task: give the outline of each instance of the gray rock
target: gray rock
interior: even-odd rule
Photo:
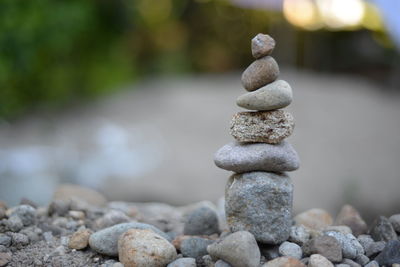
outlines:
[[[201,261],[202,265],[200,266],[211,267],[215,267],[214,261],[213,260],[211,256],[210,255],[206,255],[204,256],[203,256]]]
[[[291,135],[295,125],[293,117],[289,112],[282,110],[274,110],[272,111],[244,112],[239,112],[234,115],[231,121],[230,128],[230,133],[238,142],[259,142],[272,144],[276,144],[280,142]]]
[[[60,216],[65,216],[68,212],[70,208],[70,201],[68,200],[54,200],[49,204],[47,213],[50,215],[56,214]]]
[[[259,247],[261,255],[268,261],[276,258],[280,257],[279,250],[279,246],[277,245],[269,245],[259,244]]]
[[[40,240],[41,240],[41,238],[42,230],[39,228],[35,226],[29,226],[31,227],[27,227],[21,230],[20,233],[27,235],[30,241],[32,242],[36,242]]]
[[[21,230],[24,226],[22,221],[20,217],[13,215],[15,216],[10,216],[6,222],[6,224],[9,230],[13,232],[17,232]]]
[[[356,238],[351,234],[344,234],[339,232],[333,231],[329,231],[324,234],[326,235],[334,237],[340,244],[342,248],[342,253],[344,258],[355,259],[358,255],[363,254],[364,254],[364,250],[362,246]]]
[[[337,225],[339,226],[331,225],[333,226],[328,226],[324,228],[323,232],[334,231],[339,232],[343,234],[352,234],[352,232],[351,228],[345,225]]]
[[[365,254],[369,257],[377,254],[383,250],[386,244],[386,242],[384,241],[379,241],[377,242],[373,242],[367,249]]]
[[[111,210],[104,214],[103,216],[96,220],[95,224],[98,229],[101,229],[112,226],[117,224],[129,222],[131,219],[123,212],[119,210]]]
[[[369,233],[374,240],[377,241],[382,241],[397,240],[397,236],[390,222],[387,218],[383,216],[379,216],[373,223],[370,228]]]
[[[228,263],[222,260],[218,260],[217,262],[216,260],[215,267],[230,267],[233,266]]]
[[[396,215],[392,215],[389,219],[390,223],[391,223],[393,228],[396,232],[400,233],[400,214],[394,214]]]
[[[29,205],[20,205],[14,208],[13,208],[10,216],[18,216],[21,220],[24,226],[29,226],[35,223],[35,221],[36,209]]]
[[[257,59],[271,54],[275,46],[275,40],[268,35],[259,33],[251,40],[251,48],[253,57]]]
[[[370,262],[363,267],[379,267],[379,263],[375,261],[372,261]]]
[[[290,230],[290,232],[289,241],[302,245],[307,242],[310,238],[310,233],[308,229],[301,225],[297,226],[292,226]]]
[[[146,266],[163,267],[172,262],[177,258],[177,253],[175,247],[165,239],[151,230],[135,229],[129,229],[120,236],[118,242],[118,257],[120,262],[126,267],[135,266]]]
[[[28,236],[25,235],[20,233],[14,233],[10,232],[7,234],[9,234],[12,240],[12,246],[19,248],[20,248],[29,244],[30,242]]]
[[[324,235],[322,236],[317,236],[308,241],[307,243],[303,245],[302,249],[304,254],[306,255],[319,254],[325,257],[329,260],[333,262],[340,262],[342,259],[342,249],[339,242],[333,237]]]
[[[8,252],[11,250],[9,248],[3,245],[0,245],[0,252]]]
[[[283,108],[287,106],[292,102],[293,98],[292,90],[290,86],[286,81],[282,80],[277,80],[259,89],[252,92],[247,93],[238,97],[236,104],[241,107],[247,109],[252,110],[265,111],[278,109]]]
[[[355,208],[350,205],[344,205],[341,209],[335,220],[335,225],[345,225],[351,228],[353,235],[357,237],[361,234],[362,234],[366,233],[367,229],[367,225],[359,213]]]
[[[262,87],[276,80],[279,75],[279,67],[276,61],[270,56],[266,56],[256,60],[250,65],[247,68],[243,73],[241,79],[243,87],[248,91],[253,91]]]
[[[256,241],[253,235],[246,231],[239,231],[227,236],[227,237],[212,244],[208,246],[207,251],[209,252],[210,256],[217,259],[221,259],[228,263],[234,267],[258,267],[260,262],[260,252]]]
[[[215,242],[212,240],[207,239],[198,237],[190,237],[188,238],[183,240],[180,247],[181,252],[184,257],[198,258],[208,254],[207,250],[207,246]]]
[[[293,193],[293,186],[289,177],[285,174],[280,174],[264,172],[249,172],[242,174],[235,174],[230,177],[226,186],[225,193],[225,206],[227,222],[231,232],[242,231],[248,231],[253,234],[257,241],[266,244],[279,244],[288,239],[292,222],[291,216]]]
[[[11,237],[5,234],[0,234],[0,245],[2,245],[8,247],[11,245],[11,241],[12,241]]]
[[[368,248],[372,243],[373,245],[374,241],[370,235],[360,235],[356,238],[363,247],[365,252]]]
[[[361,254],[357,256],[355,260],[357,263],[363,266],[370,262],[370,259],[366,256],[362,254]]]
[[[167,265],[167,267],[196,267],[196,260],[193,258],[179,258],[172,262]]]
[[[185,221],[184,227],[184,231],[183,231],[185,235],[209,235],[219,233],[219,228],[218,215],[215,210],[205,206],[200,207],[195,209],[187,214]]]
[[[262,267],[284,267],[288,266],[293,267],[305,267],[304,263],[296,259],[288,257],[279,257],[269,261],[262,265]]]
[[[312,255],[311,255],[309,260],[308,267],[332,267],[334,266],[327,258],[322,255],[318,254],[314,254]]]
[[[151,225],[141,223],[134,222],[130,223],[126,223],[118,224],[108,228],[103,229],[91,235],[89,239],[89,244],[92,249],[101,254],[112,256],[118,256],[118,240],[119,236],[125,232],[130,229],[138,229],[151,230],[164,238],[168,240],[170,238],[166,234],[157,228]]]
[[[0,266],[5,266],[11,261],[12,257],[12,253],[10,252],[0,252]]]
[[[216,152],[214,159],[215,164],[220,168],[238,173],[241,173],[255,171],[278,172],[292,171],[298,169],[299,165],[299,158],[297,153],[291,145],[287,141],[283,141],[280,143],[275,145],[263,143],[252,143],[242,144],[235,141],[224,146]]]
[[[294,243],[289,242],[285,241],[279,247],[279,254],[282,256],[286,256],[291,257],[297,259],[301,259],[302,257],[302,250],[300,246]]]
[[[351,267],[351,266],[347,264],[342,263],[340,264],[336,264],[335,267]]]
[[[361,265],[357,263],[350,259],[343,259],[343,262],[341,263],[349,265],[351,267],[362,267]]]
[[[400,241],[398,240],[392,240],[387,243],[385,247],[382,251],[374,260],[378,262],[381,265],[385,265],[389,266],[396,263],[400,263]]]

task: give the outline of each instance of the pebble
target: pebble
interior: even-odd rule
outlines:
[[[211,257],[218,259],[221,259],[228,263],[234,267],[258,267],[260,262],[260,251],[258,247],[257,243],[253,235],[246,231],[239,231],[229,235],[223,239],[216,242],[208,246],[207,250]]]
[[[326,235],[334,237],[340,244],[342,248],[342,254],[344,258],[355,259],[358,255],[363,254],[364,254],[364,250],[363,247],[355,237],[351,234],[344,234],[339,232],[333,231],[329,231],[324,234]]]
[[[363,266],[367,264],[369,261],[370,263],[370,259],[366,256],[362,254],[361,254],[357,256],[355,260],[357,263]]]
[[[4,245],[0,245],[0,252],[9,252],[9,248],[5,247]]]
[[[236,104],[240,107],[250,110],[265,111],[273,110],[283,108],[287,106],[291,103],[293,99],[293,95],[291,87],[286,81],[282,80],[277,80],[259,89],[252,92],[247,93],[238,97]]]
[[[0,234],[0,245],[2,245],[6,247],[9,247],[11,244],[11,237],[5,234]]]
[[[168,264],[167,267],[196,267],[196,260],[193,258],[179,258]]]
[[[379,263],[375,261],[372,261],[370,262],[363,267],[379,267]]]
[[[218,216],[217,212],[213,209],[209,207],[205,206],[200,206],[187,214],[186,217],[183,231],[184,235],[210,235],[214,234],[219,233],[219,225]]]
[[[279,75],[279,67],[275,59],[269,56],[266,56],[256,60],[251,64],[247,68],[243,73],[241,79],[243,87],[248,91],[253,91],[262,87],[276,80]]]
[[[369,233],[374,240],[377,241],[382,241],[397,240],[397,235],[393,228],[391,223],[390,222],[387,218],[383,216],[379,216],[373,223],[370,228]]]
[[[11,237],[12,241],[12,245],[19,248],[24,246],[28,245],[30,241],[29,240],[28,236],[27,236],[24,234],[19,233],[15,233],[9,232],[9,234]]]
[[[289,112],[282,110],[274,110],[272,111],[242,112],[239,112],[234,115],[231,121],[230,128],[230,134],[239,142],[260,142],[272,144],[276,144],[280,142],[291,135],[295,125],[293,117]]]
[[[345,225],[333,225],[331,226],[326,226],[328,227],[324,228],[324,231],[322,232],[334,231],[339,232],[343,234],[352,234],[352,232],[351,228]]]
[[[322,255],[318,254],[314,254],[312,255],[311,255],[309,260],[308,267],[334,267],[334,266],[327,258]]]
[[[347,264],[342,263],[340,264],[335,264],[335,267],[351,267],[351,266]]]
[[[282,256],[286,256],[301,260],[300,259],[302,258],[302,250],[300,246],[294,243],[285,241],[279,247],[279,254]]]
[[[69,201],[78,199],[87,203],[88,204],[96,206],[103,206],[107,203],[107,199],[103,195],[96,191],[92,189],[85,187],[77,185],[69,184],[63,184],[58,187],[55,191],[53,195],[53,200],[60,200],[68,202]]]
[[[217,262],[216,260],[214,267],[230,267],[233,266],[228,263],[222,260],[218,260]]]
[[[253,57],[257,59],[271,54],[275,46],[275,41],[273,38],[266,34],[258,33],[251,41],[251,48]]]
[[[213,243],[214,243],[214,241],[209,239],[198,237],[190,237],[186,239],[184,239],[181,243],[180,250],[182,254],[184,257],[197,258],[201,257],[209,253],[207,251],[207,246]]]
[[[11,261],[12,257],[12,253],[10,252],[0,252],[0,266],[5,266]]]
[[[259,244],[259,247],[261,255],[265,257],[266,260],[271,260],[280,257],[279,252],[279,246],[277,245],[267,245]]]
[[[17,232],[21,230],[24,226],[22,221],[20,217],[18,216],[12,216],[7,219],[9,220],[6,220],[6,224],[9,230],[13,232]]]
[[[343,259],[343,262],[341,263],[349,265],[351,267],[362,267],[361,265],[357,263],[350,259]]]
[[[24,226],[29,226],[35,223],[35,215],[36,209],[29,205],[20,205],[12,209],[12,211],[10,217],[17,216],[20,218]]]
[[[75,220],[81,220],[85,219],[85,213],[81,211],[78,211],[72,210],[68,212],[68,215]]]
[[[389,219],[390,223],[391,223],[393,228],[396,232],[400,233],[400,214],[394,214],[396,215],[392,215]]]
[[[262,265],[262,267],[305,267],[305,265],[297,259],[288,257],[278,257],[278,258],[271,260]]]
[[[219,167],[226,170],[241,173],[255,171],[278,172],[292,171],[299,168],[299,158],[297,153],[292,146],[286,141],[282,141],[281,143],[273,145],[264,143],[251,143],[243,144],[236,142],[229,143],[218,150],[215,155],[214,160],[215,164]]]
[[[387,243],[385,247],[382,251],[374,260],[378,262],[381,265],[389,265],[397,263],[400,263],[400,241],[398,240],[392,240]]]
[[[228,181],[225,191],[225,207],[227,223],[230,228],[231,232],[241,231],[243,230],[251,232],[260,243],[269,244],[279,244],[288,239],[292,222],[291,213],[293,194],[293,187],[291,180],[287,174],[270,173],[266,172],[247,172],[249,173],[237,174],[232,175]]]
[[[294,219],[296,223],[296,225],[302,225],[310,229],[315,230],[322,230],[327,227],[333,224],[333,219],[331,215],[327,212],[325,210],[314,208],[301,213],[294,217]]]
[[[131,221],[131,220],[123,211],[117,210],[110,210],[101,217],[95,221],[95,226],[97,229],[101,229],[109,227],[117,224],[124,223]]]
[[[70,249],[76,249],[78,250],[86,248],[88,246],[89,238],[92,233],[92,231],[88,229],[81,229],[77,231],[70,237],[69,241],[68,246]]]
[[[322,236],[318,236],[313,238],[306,243],[302,248],[305,255],[318,254],[319,254],[325,257],[329,260],[333,262],[340,262],[342,259],[342,249],[339,242],[333,237],[324,235]]]
[[[301,225],[298,226],[294,225],[296,226],[292,226],[290,230],[289,241],[296,243],[301,246],[302,245],[307,242],[310,238],[310,232],[305,227]]]
[[[215,267],[215,264],[211,256],[210,255],[207,255],[203,256],[201,260],[202,264],[201,266],[210,267]]]
[[[150,266],[159,267],[157,266],[163,267],[172,262],[177,258],[177,253],[174,246],[163,237],[150,230],[135,229],[131,229],[120,235],[118,242],[118,251],[119,261],[126,267],[145,267]]]
[[[168,240],[170,238],[166,234],[157,228],[151,225],[142,223],[133,222],[131,223],[124,223],[115,225],[101,230],[96,232],[90,236],[89,240],[89,244],[92,249],[101,254],[112,256],[118,256],[118,240],[119,236],[125,232],[130,229],[136,229],[151,230],[164,238]]]
[[[51,201],[51,202],[48,207],[48,213],[49,215],[53,215],[55,214],[61,216],[65,216],[69,211],[70,206],[70,202],[66,200],[57,200],[58,199]]]
[[[365,221],[364,221],[359,213],[353,206],[349,205],[344,205],[341,209],[337,216],[335,220],[335,225],[345,225],[351,228],[353,235],[357,237],[359,235],[366,233],[367,229],[367,225]]]

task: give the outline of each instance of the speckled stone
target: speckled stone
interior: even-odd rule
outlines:
[[[322,209],[313,208],[313,209],[308,210],[301,213],[295,216],[294,219],[296,223],[296,225],[302,225],[310,229],[315,230],[322,230],[328,226],[332,225],[333,221],[332,217],[329,213]]]
[[[285,174],[280,174],[264,172],[250,172],[242,174],[235,174],[230,177],[226,186],[225,193],[225,208],[227,223],[232,232],[241,231],[243,230],[248,231],[254,235],[257,241],[266,244],[279,244],[288,239],[292,222],[291,216],[293,195],[293,186],[289,177]]]
[[[279,75],[279,67],[276,61],[270,56],[266,56],[256,60],[243,72],[242,77],[242,84],[244,88],[248,91],[253,91],[262,87],[276,80]]]
[[[246,143],[246,144],[235,142],[230,143],[224,146],[216,152],[214,159],[215,164],[219,167],[226,170],[241,173],[255,171],[278,172],[292,171],[299,168],[299,158],[297,153],[291,145],[287,141],[283,141],[280,143],[275,145],[263,143]]]
[[[293,97],[292,90],[290,86],[286,81],[282,80],[277,80],[259,89],[252,92],[247,93],[243,95],[239,96],[236,102],[238,106],[251,110],[255,110],[264,111],[273,110],[286,107],[292,102]]]
[[[356,238],[351,234],[344,234],[339,232],[333,231],[329,231],[324,234],[326,235],[334,237],[340,244],[342,248],[342,254],[344,258],[352,259],[356,259],[357,256],[360,255],[364,254],[364,250],[362,246]]]
[[[251,48],[253,57],[257,59],[271,54],[275,46],[275,41],[273,38],[266,34],[258,33],[251,41]]]
[[[292,134],[295,125],[294,120],[291,114],[283,110],[276,110],[272,111],[246,112],[240,112],[234,115],[231,121],[230,130],[231,135],[239,142],[260,142],[272,144],[277,144]]]
[[[397,235],[390,222],[387,218],[383,216],[379,216],[373,223],[370,228],[369,233],[374,240],[377,241],[384,241],[386,242],[390,240],[397,240]]]
[[[317,236],[310,240],[305,244],[303,245],[302,249],[304,254],[306,255],[319,254],[325,257],[329,260],[333,262],[340,262],[342,259],[342,249],[340,244],[334,237],[328,236]]]
[[[308,267],[334,267],[334,266],[328,259],[323,256],[319,254],[314,254],[310,256]]]
[[[300,246],[294,243],[285,241],[279,247],[279,254],[282,256],[286,256],[294,258],[300,260],[302,257],[302,250]]]

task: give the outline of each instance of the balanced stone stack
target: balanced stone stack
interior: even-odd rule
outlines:
[[[228,226],[232,232],[245,230],[251,232],[258,242],[266,244],[279,244],[288,239],[292,222],[292,210],[293,186],[290,178],[285,172],[296,170],[299,166],[299,158],[292,146],[284,139],[292,134],[294,127],[294,121],[292,115],[282,109],[290,104],[292,100],[292,90],[289,84],[283,80],[277,80],[279,73],[279,68],[277,63],[270,55],[275,46],[275,42],[269,35],[259,34],[251,41],[252,54],[256,60],[245,70],[242,76],[242,84],[249,93],[240,96],[237,100],[237,105],[250,111],[237,113],[233,117],[230,127],[230,133],[237,140],[226,145],[217,151],[214,160],[217,166],[226,170],[236,172],[230,178],[226,186],[225,197],[225,209]]]

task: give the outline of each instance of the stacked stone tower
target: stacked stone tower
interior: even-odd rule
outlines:
[[[235,172],[228,180],[225,193],[225,209],[228,226],[232,232],[244,230],[251,232],[258,242],[268,244],[279,244],[288,239],[292,222],[293,185],[290,178],[285,172],[296,170],[299,166],[299,158],[292,146],[285,139],[293,133],[294,121],[291,114],[282,109],[290,104],[292,100],[292,90],[289,84],[282,80],[277,80],[279,73],[279,68],[277,63],[270,55],[275,46],[275,42],[269,35],[259,34],[251,40],[252,54],[256,60],[243,72],[242,81],[243,87],[250,92],[238,97],[236,105],[252,111],[240,112],[234,115],[230,127],[230,133],[237,140],[220,148],[215,155],[214,161],[217,166],[223,169]]]

